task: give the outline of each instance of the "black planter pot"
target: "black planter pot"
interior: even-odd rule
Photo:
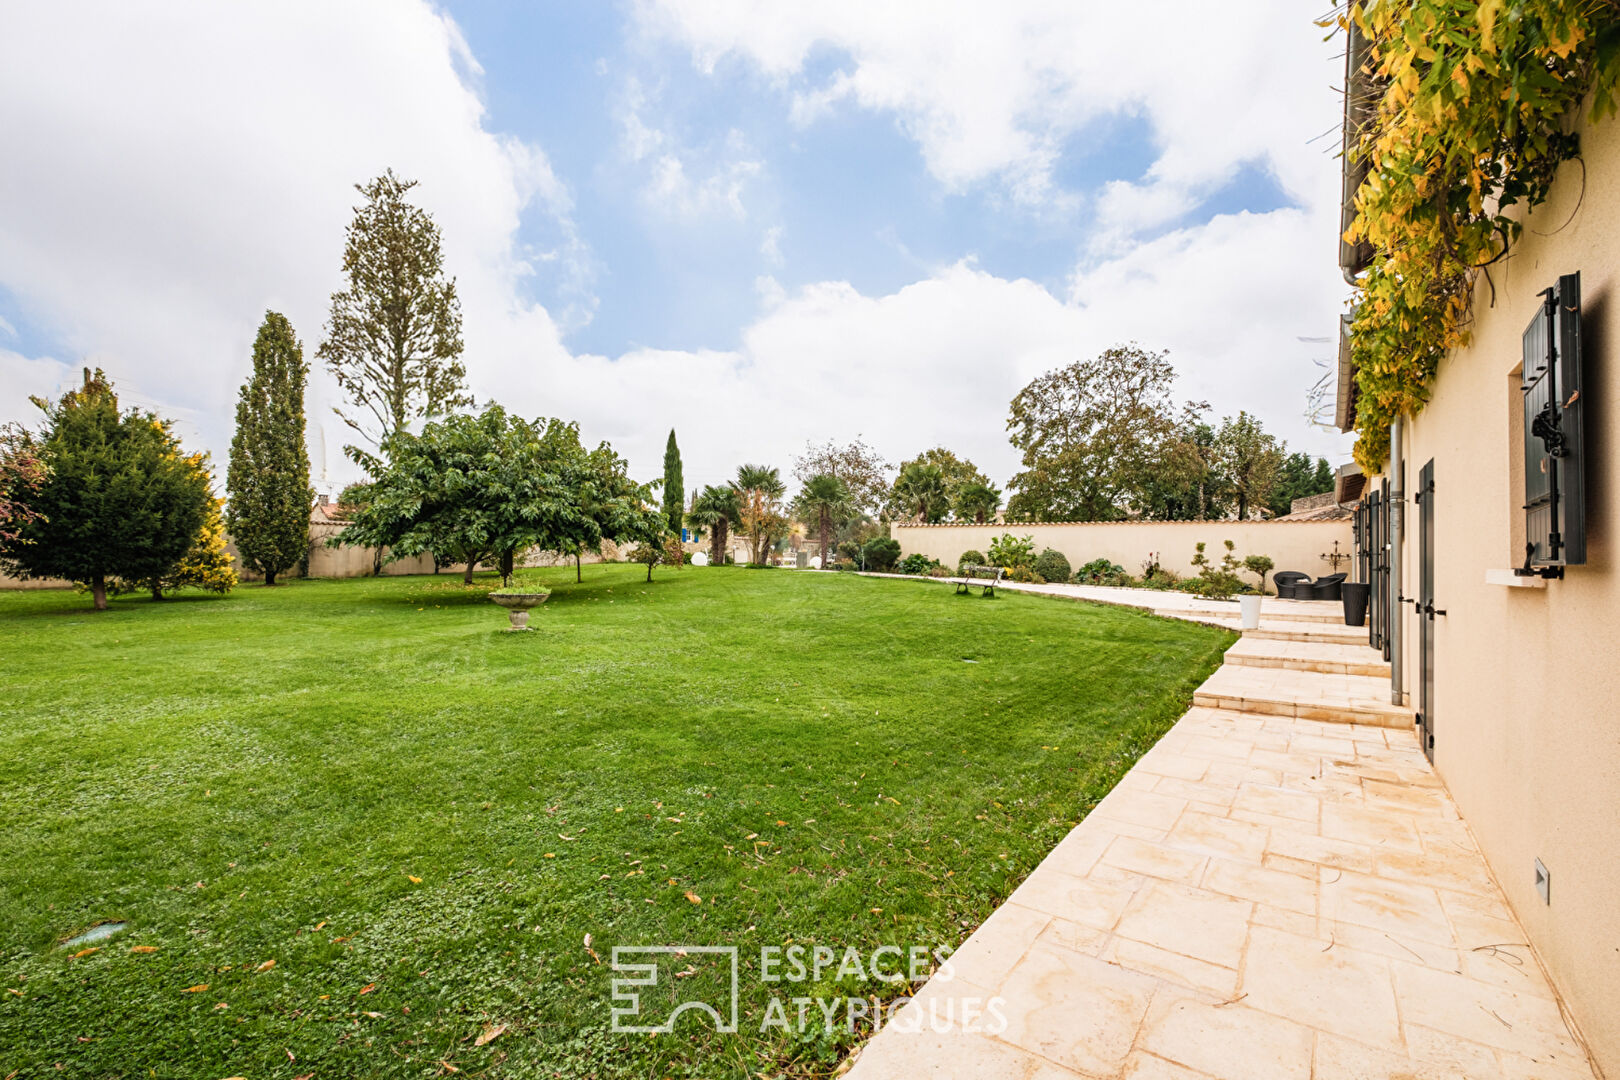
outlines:
[[[1370,594],[1370,585],[1366,583],[1343,582],[1340,586],[1341,599],[1343,605],[1345,626],[1365,626]]]

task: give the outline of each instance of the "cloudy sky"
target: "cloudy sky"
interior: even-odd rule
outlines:
[[[1029,378],[1123,340],[1172,351],[1183,396],[1211,401],[1217,416],[1248,408],[1295,448],[1347,460],[1349,440],[1309,425],[1304,414],[1345,294],[1335,265],[1339,52],[1296,1],[1080,3],[1073,2],[675,0],[428,3],[394,0],[259,4],[3,3],[0,12],[0,419],[35,420],[28,395],[59,393],[86,363],[107,369],[126,399],[175,418],[188,443],[212,450],[221,473],[253,336],[267,307],[287,313],[312,357],[339,274],[343,232],[360,182],[388,168],[420,181],[417,200],[437,218],[462,296],[471,389],[523,413],[579,419],[588,440],[610,439],[644,480],[658,475],[667,430],[677,428],[689,486],[720,480],[744,460],[787,466],[808,440],[864,438],[894,461],[944,443],[1003,481],[1018,467],[1005,435],[1006,403]],[[310,385],[311,456],[335,485],[348,478],[335,383],[317,370]]]

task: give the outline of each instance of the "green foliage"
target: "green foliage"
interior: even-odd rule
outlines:
[[[420,436],[403,431],[384,442],[389,462],[366,492],[367,502],[355,512],[348,529],[327,543],[387,547],[389,559],[426,552],[466,564],[465,581],[479,562],[531,547],[576,554],[597,548],[604,540],[657,544],[667,525],[648,488],[629,480],[626,463],[605,443],[587,452],[580,442],[576,425],[557,420],[529,422],[509,415],[497,404],[477,416],[455,415],[426,424]]]
[[[832,531],[835,523],[848,516],[853,510],[853,498],[846,484],[834,474],[818,474],[806,479],[793,507],[801,520],[816,528],[824,569],[830,569],[830,557],[832,550]]]
[[[919,461],[906,464],[895,481],[891,503],[899,517],[930,523],[940,522],[950,508],[951,494],[944,471],[937,465]]]
[[[861,550],[866,571],[887,572],[894,568],[900,556],[901,548],[899,542],[888,537],[879,536],[869,540]]]
[[[1568,119],[1590,95],[1593,119],[1613,115],[1620,72],[1620,8],[1607,0],[1355,0],[1336,20],[1341,29],[1355,21],[1372,51],[1363,76],[1379,95],[1371,120],[1350,134],[1347,156],[1368,168],[1355,197],[1356,215],[1345,239],[1369,242],[1375,255],[1360,285],[1350,342],[1358,389],[1356,459],[1369,474],[1380,469],[1387,455],[1389,426],[1397,416],[1417,414],[1427,401],[1441,358],[1467,342],[1473,286],[1480,269],[1504,259],[1524,228],[1526,214],[1545,199],[1562,163],[1579,155],[1578,137],[1568,130]]]
[[[0,425],[0,545],[20,541],[20,530],[23,525],[38,518],[38,513],[29,505],[50,473],[28,433],[17,424]]]
[[[1243,563],[1235,555],[1235,543],[1229,539],[1224,542],[1225,551],[1219,564],[1212,562],[1207,555],[1205,542],[1198,542],[1191,564],[1199,570],[1198,577],[1189,583],[1200,595],[1213,599],[1229,599],[1232,595],[1246,589],[1237,573],[1243,568]]]
[[[1305,453],[1288,454],[1282,463],[1276,482],[1267,501],[1274,516],[1290,514],[1293,500],[1334,490],[1334,472],[1325,458],[1319,458],[1314,461]]]
[[[1214,448],[1217,465],[1236,504],[1238,521],[1249,521],[1251,507],[1263,506],[1275,486],[1283,458],[1283,453],[1276,439],[1264,430],[1258,419],[1241,410],[1236,418],[1226,417],[1215,434]]]
[[[1076,570],[1073,576],[1075,581],[1082,584],[1116,586],[1130,584],[1131,580],[1124,568],[1105,558],[1099,558],[1086,563]]]
[[[681,458],[674,429],[671,429],[666,446],[663,466],[662,503],[670,531],[678,536],[681,532],[685,508],[685,494]]]
[[[1130,345],[1112,347],[1094,359],[1079,361],[1033,380],[1013,399],[1007,424],[1012,444],[1021,451],[1023,468],[1010,483],[1016,493],[1008,501],[1008,517],[1016,520],[1061,521],[1103,521],[1123,519],[1130,509],[1149,503],[1151,485],[1164,468],[1167,448],[1178,427],[1171,391],[1176,375],[1166,355]]]
[[[405,199],[417,182],[399,180],[390,170],[370,183],[355,186],[365,198],[347,229],[343,263],[348,288],[332,295],[325,339],[316,352],[350,400],[351,410],[334,410],[366,442],[379,450],[388,438],[406,430],[413,420],[445,414],[475,404],[465,387],[460,309],[454,281],[444,277],[440,230],[428,214]],[[362,447],[348,446],[345,452],[375,475],[378,462]]]
[[[1020,565],[1009,568],[1005,579],[1015,583],[1034,584],[1045,584],[1047,579],[1026,565]]]
[[[987,565],[985,555],[980,551],[973,549],[969,549],[960,556],[958,562],[958,567],[963,567],[973,565]]]
[[[723,565],[729,556],[729,531],[741,522],[742,506],[740,493],[735,487],[708,485],[694,499],[692,509],[687,518],[688,523],[700,534],[706,530],[711,537],[710,560],[712,565]]]
[[[221,513],[222,500],[210,498],[210,504],[202,527],[189,550],[179,562],[158,576],[134,583],[120,578],[109,579],[109,589],[116,594],[143,588],[149,591],[153,599],[163,599],[164,593],[186,588],[195,588],[218,594],[227,593],[238,584],[238,577],[232,565],[234,558],[226,549],[225,525]]]
[[[245,566],[262,574],[266,585],[274,585],[276,577],[306,558],[309,541],[309,515],[314,496],[309,480],[309,462],[306,448],[304,394],[307,372],[301,347],[288,320],[277,312],[267,311],[253,346],[253,373],[240,391],[226,480],[229,499],[225,521]]]
[[[105,609],[108,579],[143,581],[164,575],[187,555],[213,507],[206,455],[187,455],[165,421],[139,409],[121,413],[112,387],[100,371],[85,371],[83,387],[68,392],[55,404],[33,399],[46,414],[48,426],[37,442],[39,460],[50,470],[29,499],[36,517],[21,524],[15,539],[0,544],[0,566],[18,577],[63,578],[89,586],[98,609]]]
[[[936,560],[918,553],[914,553],[900,560],[896,568],[900,573],[911,575],[919,575],[928,574],[933,570],[940,567],[940,563]]]
[[[750,540],[750,565],[765,566],[770,547],[787,532],[790,522],[781,505],[781,500],[786,490],[777,468],[755,464],[740,466],[732,485],[738,494],[740,506],[739,521],[741,530]]]
[[[793,475],[802,484],[817,475],[832,475],[841,480],[849,491],[853,515],[877,516],[889,494],[888,471],[891,465],[872,447],[858,437],[845,445],[830,441],[818,446],[807,442],[805,454],[794,459]]]
[[[956,489],[952,503],[952,513],[958,521],[984,523],[994,518],[1001,505],[1001,491],[987,482],[971,482],[963,484]]]
[[[927,450],[912,459],[902,462],[899,475],[889,495],[885,513],[890,519],[914,518],[922,514],[925,521],[938,522],[948,513],[955,513],[957,520],[973,520],[976,512],[983,509],[987,490],[995,493],[994,505],[990,506],[986,516],[993,517],[1001,494],[990,486],[988,478],[970,461],[961,458],[945,447],[939,446]],[[975,499],[959,510],[958,503],[967,488],[979,489]],[[909,470],[912,478],[906,479]]]
[[[1006,568],[1027,567],[1032,564],[1035,556],[1032,536],[1016,537],[1011,534],[1004,534],[992,540],[988,550],[989,564]]]
[[[1261,594],[1265,592],[1265,579],[1267,574],[1274,569],[1275,564],[1271,557],[1261,554],[1250,554],[1241,561],[1244,568],[1259,578]]]
[[[1034,560],[1033,569],[1048,582],[1065,583],[1069,581],[1072,575],[1070,563],[1062,553],[1048,547]]]

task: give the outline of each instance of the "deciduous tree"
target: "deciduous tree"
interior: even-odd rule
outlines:
[[[307,375],[302,349],[286,317],[270,310],[261,325],[253,349],[253,373],[240,390],[226,482],[229,499],[225,520],[245,566],[262,573],[266,587],[275,585],[277,576],[298,564],[308,554],[310,510],[314,495],[309,480],[309,462],[305,440],[304,392]]]
[[[832,441],[817,445],[807,443],[805,454],[794,459],[793,476],[802,484],[817,475],[833,475],[843,482],[850,494],[853,515],[877,516],[891,492],[888,474],[891,465],[873,448],[858,437],[843,445]]]
[[[325,339],[316,352],[350,400],[351,410],[333,410],[367,443],[376,448],[419,418],[436,416],[474,405],[465,385],[460,310],[454,280],[444,276],[440,229],[428,214],[405,198],[416,182],[399,179],[390,171],[357,189],[365,198],[347,229],[343,263],[348,288],[332,295]],[[346,453],[373,472],[378,462],[363,447],[347,446]]]
[[[19,529],[39,516],[30,503],[48,476],[48,469],[28,433],[17,424],[0,425],[0,545],[19,540]]]
[[[1110,348],[1094,359],[1079,361],[1035,379],[1012,400],[1008,424],[1012,444],[1022,452],[1023,470],[1013,478],[1007,514],[1019,520],[1079,521],[1119,519],[1144,502],[1145,484],[1161,461],[1164,444],[1175,430],[1177,413],[1171,395],[1175,374],[1165,352],[1151,352],[1133,344]]]
[[[1263,506],[1275,486],[1283,455],[1274,437],[1265,431],[1257,418],[1242,410],[1237,417],[1224,419],[1215,437],[1215,455],[1221,472],[1229,483],[1237,505],[1237,516],[1240,521],[1248,520],[1250,506]]]

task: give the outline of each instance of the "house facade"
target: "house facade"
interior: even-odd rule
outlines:
[[[1373,584],[1372,643],[1391,657],[1391,699],[1417,710],[1414,735],[1448,788],[1599,1066],[1620,1077],[1620,391],[1614,363],[1620,343],[1620,121],[1583,122],[1578,129],[1583,159],[1562,165],[1549,200],[1521,218],[1526,228],[1509,255],[1475,280],[1470,341],[1442,361],[1426,407],[1392,426],[1390,458],[1379,476],[1342,475],[1340,497],[1357,501],[1355,577]],[[1347,432],[1356,426],[1355,371],[1342,347],[1337,423]],[[1352,280],[1366,256],[1341,243],[1341,265]]]

